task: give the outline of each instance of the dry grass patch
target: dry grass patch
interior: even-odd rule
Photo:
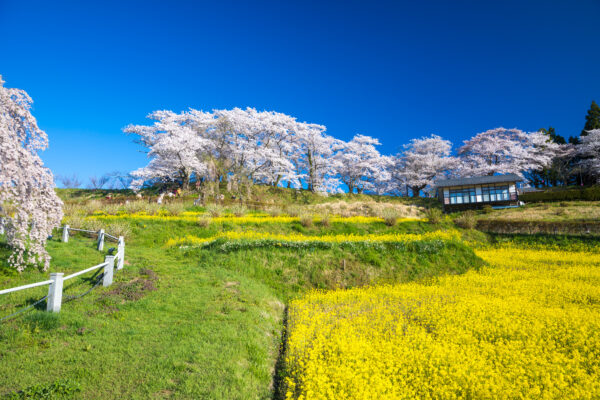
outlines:
[[[372,201],[353,202],[349,203],[342,200],[337,202],[326,203],[308,206],[307,210],[313,211],[319,214],[327,214],[346,216],[380,216],[392,210],[396,213],[398,218],[413,217],[419,217],[423,214],[423,209],[417,206],[394,203],[383,203]]]
[[[524,207],[496,210],[490,213],[480,216],[481,219],[489,219],[539,221],[556,221],[577,219],[578,220],[600,220],[600,202],[596,201],[580,201],[578,202],[568,202],[535,204],[531,204]]]

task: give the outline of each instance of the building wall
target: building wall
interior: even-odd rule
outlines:
[[[493,205],[504,205],[517,204],[518,198],[515,182],[504,182],[500,183],[456,186],[442,188],[438,192],[440,200],[444,206],[444,209],[459,209],[480,208],[484,205],[488,204]]]

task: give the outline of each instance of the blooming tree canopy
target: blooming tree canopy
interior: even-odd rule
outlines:
[[[569,179],[572,146],[557,143],[551,136],[541,131],[528,133],[515,129],[497,128],[480,133],[465,142],[458,152],[458,158],[451,156],[452,143],[435,135],[412,140],[397,157],[382,156],[376,147],[380,145],[378,139],[358,134],[347,143],[327,134],[325,126],[299,121],[288,115],[271,111],[258,111],[254,108],[206,111],[191,109],[180,114],[169,111],[156,111],[147,116],[155,122],[151,125],[129,125],[124,132],[137,135],[139,142],[148,149],[149,163],[131,174],[135,179],[132,183],[133,188],[160,182],[174,182],[186,189],[193,181],[207,195],[218,194],[222,183],[226,183],[228,191],[239,193],[243,198],[252,184],[294,187],[304,187],[317,192],[341,192],[342,182],[350,191],[401,194],[404,187],[409,188],[415,196],[432,187],[436,178],[447,175],[475,176],[511,173],[527,176],[548,175],[545,171],[551,167],[564,183]],[[593,162],[598,156],[587,150],[596,136],[592,135],[580,149],[585,154],[586,168],[598,168]]]
[[[464,176],[475,176],[513,173],[522,176],[524,171],[541,169],[549,165],[560,149],[559,145],[553,142],[542,132],[535,132],[527,133],[517,129],[508,129],[500,127],[483,132],[470,139],[465,141],[463,146],[457,151],[463,164],[459,173]]]
[[[337,166],[341,181],[347,185],[349,193],[353,193],[355,189],[360,193],[364,191],[374,191],[379,192],[384,186],[381,184],[390,180],[390,171],[391,161],[390,157],[382,156],[375,147],[381,145],[378,139],[358,134],[351,141],[342,144],[339,152],[336,157],[339,165]]]
[[[587,135],[581,137],[581,141],[577,148],[577,152],[582,158],[580,162],[583,167],[593,174],[596,178],[600,180],[600,129],[596,129],[587,131]]]
[[[30,112],[32,100],[24,90],[6,88],[0,76],[0,223],[5,233],[7,242],[14,250],[8,262],[21,272],[28,264],[41,264],[45,271],[49,266],[50,257],[45,248],[46,241],[53,229],[59,225],[63,215],[61,202],[54,190],[53,176],[49,169],[45,168],[38,152],[48,148],[47,134],[37,126],[36,120]]]
[[[325,126],[296,121],[293,117],[281,113],[234,108],[230,110],[215,110],[211,112],[192,110],[178,114],[168,111],[156,111],[147,117],[156,121],[153,125],[129,125],[124,132],[139,135],[139,143],[147,147],[150,160],[147,166],[131,173],[137,179],[132,186],[139,187],[146,182],[177,182],[187,189],[192,178],[203,184],[227,182],[229,188],[238,187],[246,182],[295,187],[301,187],[301,181],[307,182],[308,188],[315,191],[336,191],[339,186],[336,165],[333,155],[341,148],[341,141],[325,134]]]
[[[404,151],[396,157],[396,167],[397,173],[401,178],[401,182],[407,185],[411,189],[413,196],[417,197],[422,189],[433,186],[435,179],[458,167],[458,160],[454,157],[450,156],[452,146],[451,142],[436,135],[429,136],[418,139],[412,139],[410,143],[404,146]]]

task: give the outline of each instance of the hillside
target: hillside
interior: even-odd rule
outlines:
[[[407,389],[403,394],[418,393],[435,397],[464,378],[464,385],[452,389],[466,397],[471,393],[494,397],[488,378],[472,374],[478,362],[486,366],[487,376],[513,376],[517,371],[492,367],[520,354],[524,365],[561,357],[553,351],[562,347],[553,336],[533,354],[495,351],[481,359],[481,347],[496,349],[498,336],[517,346],[524,334],[509,323],[514,300],[529,296],[533,314],[546,316],[549,325],[557,318],[522,285],[516,295],[494,277],[522,282],[521,274],[554,286],[553,278],[537,274],[547,265],[561,265],[560,276],[577,270],[584,280],[594,279],[597,261],[600,244],[596,236],[485,234],[467,227],[478,220],[501,221],[512,215],[535,219],[553,218],[563,208],[562,222],[574,222],[576,216],[596,214],[591,203],[573,203],[551,206],[533,204],[523,208],[436,216],[437,203],[431,199],[392,198],[361,195],[324,197],[312,193],[259,187],[246,207],[225,198],[226,205],[193,206],[194,196],[169,199],[159,206],[150,192],[140,199],[128,192],[58,191],[65,201],[65,222],[71,226],[105,231],[126,237],[126,266],[116,274],[113,286],[92,288],[94,281],[89,274],[64,287],[65,301],[60,314],[46,313],[41,307],[0,322],[0,394],[12,398],[38,398],[41,394],[76,399],[151,398],[269,399],[298,398],[311,388],[326,388],[342,396],[338,382],[349,379],[310,372],[322,365],[336,365],[339,370],[366,371],[379,384],[362,383],[384,397],[386,384],[400,377],[388,371],[402,370]],[[94,238],[75,233],[68,243],[61,242],[58,230],[47,246],[52,258],[51,270],[43,273],[31,268],[19,275],[5,264],[9,249],[0,246],[0,289],[47,279],[49,271],[71,273],[102,261],[110,246],[98,253]],[[564,288],[563,296],[575,296],[577,311],[589,321],[585,327],[571,326],[580,336],[564,339],[582,343],[594,340],[596,320],[588,316],[598,289],[592,284],[576,290],[574,284]],[[413,355],[439,372],[419,374],[401,360],[384,356],[392,345],[410,352],[406,341],[387,341],[400,325],[414,333],[405,340],[418,340],[425,352]],[[0,297],[0,319],[46,295],[44,286]],[[492,301],[508,310],[493,336],[476,332],[493,329],[487,322],[494,315]],[[583,383],[596,379],[578,361],[568,364]],[[505,379],[503,389],[531,399],[537,396]],[[561,365],[553,363],[531,370],[536,374],[561,374]],[[310,361],[309,339],[329,350],[320,353],[319,362]],[[448,343],[456,347],[455,340],[469,340],[468,353],[448,353]],[[443,353],[465,367],[460,370],[433,359]],[[378,337],[381,349],[361,355],[371,337]],[[560,394],[560,387],[546,389],[528,374],[529,387]],[[455,336],[428,333],[451,331],[454,319],[463,327]],[[513,264],[535,267],[515,276]],[[492,298],[481,288],[482,283],[498,295]],[[439,377],[465,373],[448,382]],[[544,329],[531,332],[534,343]],[[410,386],[414,378],[430,384]],[[369,368],[399,362],[395,367]],[[567,350],[585,352],[584,346]]]
[[[77,193],[60,193],[67,201],[65,221],[71,225],[95,229],[102,227],[111,233],[126,236],[126,268],[117,274],[113,287],[95,289],[88,295],[64,304],[59,316],[36,310],[2,323],[0,329],[2,368],[0,372],[0,393],[6,394],[28,388],[32,391],[49,387],[54,383],[66,391],[75,391],[75,398],[199,398],[228,399],[271,398],[287,303],[313,289],[351,288],[378,283],[393,283],[419,280],[443,274],[459,274],[483,264],[472,250],[458,240],[436,239],[430,232],[452,232],[455,228],[450,222],[435,225],[413,218],[402,218],[401,209],[390,207],[378,211],[385,215],[356,217],[357,211],[375,213],[382,199],[365,196],[352,196],[348,215],[335,217],[328,209],[319,214],[310,204],[339,202],[343,197],[323,198],[307,193],[299,204],[282,197],[278,207],[269,205],[264,212],[245,210],[238,206],[222,209],[216,206],[194,207],[191,199],[172,202],[160,208],[143,200],[120,204],[112,200],[98,200],[107,195],[81,191]],[[95,251],[93,239],[78,235],[63,244],[55,234],[48,247],[53,259],[51,271],[72,272],[102,261],[103,255]],[[0,309],[4,315],[44,295],[42,288],[2,297]],[[18,277],[2,263],[1,288],[37,281],[48,275],[30,269]],[[211,238],[228,232],[253,234],[261,238],[230,241],[218,239],[205,247],[184,242],[187,238]],[[74,286],[65,287],[65,295],[81,293],[91,284],[83,279]],[[411,199],[386,199],[386,203],[403,204]],[[390,214],[399,221],[390,226]],[[296,241],[279,240],[282,236]]]

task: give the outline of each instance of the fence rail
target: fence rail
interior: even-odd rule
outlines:
[[[30,284],[24,285],[18,287],[1,290],[0,291],[0,295],[18,291],[31,288],[47,285],[53,282],[51,281],[53,280],[46,280],[48,281],[44,281]]]
[[[104,268],[101,278],[103,287],[110,286],[113,280],[114,270],[120,270],[124,267],[125,249],[125,243],[123,235],[118,237],[105,233],[103,229],[96,231],[87,230],[75,228],[71,228],[66,224],[62,229],[62,241],[67,243],[69,239],[69,231],[97,234],[98,238],[97,247],[98,251],[103,251],[105,238],[109,238],[118,242],[116,255],[106,255],[104,262],[66,276],[60,272],[50,274],[50,279],[43,281],[24,285],[17,287],[0,290],[0,295],[6,294],[37,287],[48,285],[48,295],[37,301],[34,305],[46,299],[47,303],[46,311],[53,312],[59,312],[61,308],[63,295],[63,282],[98,269]],[[23,309],[6,317],[0,319],[0,321],[19,314],[27,309],[32,308],[32,304]]]
[[[105,262],[77,272],[76,272],[63,278],[63,281],[65,281],[84,274],[88,272],[92,271],[105,266],[107,263]]]

